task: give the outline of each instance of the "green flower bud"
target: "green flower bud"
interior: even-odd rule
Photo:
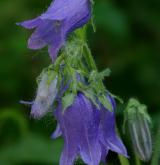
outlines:
[[[149,161],[151,157],[152,153],[152,142],[150,130],[149,124],[150,126],[151,121],[150,117],[147,112],[147,108],[145,105],[141,104],[135,99],[131,98],[129,101],[125,111],[125,124],[127,124],[129,131],[131,139],[135,152],[142,161]]]

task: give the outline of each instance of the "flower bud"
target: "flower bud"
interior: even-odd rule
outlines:
[[[130,99],[126,109],[125,112],[125,120],[128,127],[134,150],[135,150],[135,152],[142,161],[149,161],[151,157],[152,151],[152,142],[150,130],[149,126],[151,121],[151,120],[147,112],[147,108],[145,105],[141,104],[135,99],[131,98],[133,99]]]
[[[37,94],[34,102],[33,103],[31,110],[31,115],[35,118],[41,118],[48,113],[51,107],[52,106],[55,99],[58,91],[57,88],[57,83],[58,79],[56,74],[56,76],[51,75],[53,74],[50,71],[50,75],[49,73],[43,73],[40,81],[38,85]],[[49,79],[51,78],[53,79]]]

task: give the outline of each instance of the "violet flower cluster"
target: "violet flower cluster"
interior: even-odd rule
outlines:
[[[115,119],[115,115],[114,113],[116,106],[114,99],[108,95],[106,97],[112,106],[112,112],[107,109],[99,103],[100,109],[97,108],[82,92],[78,92],[74,99],[73,104],[66,109],[64,113],[63,109],[62,100],[58,96],[65,92],[69,88],[64,86],[61,90],[57,91],[57,77],[55,76],[54,80],[50,81],[50,83],[46,84],[49,78],[48,73],[43,73],[41,80],[38,87],[37,94],[32,106],[31,113],[32,116],[39,119],[43,117],[51,110],[50,107],[56,101],[58,102],[58,106],[56,108],[53,113],[58,123],[56,129],[52,135],[52,138],[55,139],[61,136],[64,138],[64,146],[59,165],[73,165],[75,160],[80,156],[85,163],[89,165],[98,165],[101,161],[106,162],[106,157],[109,151],[110,150],[119,154],[121,154],[127,157],[127,152],[125,147],[120,139],[116,134]],[[52,74],[52,72],[49,73]]]
[[[106,162],[106,157],[109,151],[110,150],[119,154],[121,154],[127,157],[127,152],[125,147],[121,140],[116,134],[115,117],[115,102],[113,98],[105,88],[102,81],[106,73],[107,72],[98,73],[95,66],[93,59],[85,41],[79,41],[80,39],[70,41],[66,41],[69,34],[87,23],[91,17],[91,0],[54,0],[49,7],[47,11],[36,18],[32,20],[22,22],[17,24],[29,29],[35,29],[28,42],[28,47],[32,49],[40,49],[48,45],[49,54],[52,60],[53,64],[43,71],[39,78],[37,92],[35,100],[32,103],[31,114],[34,118],[39,119],[43,117],[50,112],[53,114],[57,121],[57,128],[52,135],[53,140],[61,135],[64,139],[64,148],[60,160],[60,165],[73,165],[75,160],[80,157],[87,165],[98,165],[102,161]],[[57,54],[62,46],[63,46],[62,52],[58,57]]]

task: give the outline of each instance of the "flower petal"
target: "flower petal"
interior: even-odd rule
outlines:
[[[61,136],[62,134],[62,130],[61,132],[60,125],[58,123],[56,129],[51,136],[52,139],[55,139]]]
[[[68,20],[72,18],[77,18],[77,20],[79,20],[79,18],[85,17],[83,16],[88,14],[85,14],[91,12],[90,3],[88,0],[57,0],[53,1],[47,11],[40,16],[42,20],[43,19],[56,20],[54,19],[61,20],[68,19]]]
[[[74,113],[73,115],[68,111],[70,115],[66,115],[61,112],[62,107],[60,104],[55,112],[55,115],[60,125],[60,128],[62,132],[62,135],[64,139],[64,146],[62,154],[61,153],[60,165],[73,165],[74,159],[75,161],[77,154],[78,156],[78,150],[77,143],[79,138],[77,132],[77,130],[73,128],[73,125],[71,116],[74,117]]]
[[[106,157],[108,153],[109,149],[102,144],[100,142],[101,146],[101,161],[104,163],[106,163]]]
[[[58,38],[60,39],[55,42],[54,41],[52,45],[49,45],[48,50],[50,56],[52,60],[52,62],[54,62],[57,56],[57,54],[59,50],[62,46],[64,42],[64,39],[62,39]]]
[[[101,128],[102,134],[101,138],[102,144],[106,146],[109,149],[113,151],[123,155],[127,157],[127,153],[126,149],[124,145],[120,139],[116,134],[115,121],[115,117],[114,112],[111,112],[104,109],[102,109],[101,112],[101,126],[100,124]]]
[[[99,143],[98,135],[100,118],[99,113],[97,110],[94,110],[90,102],[82,95],[81,94],[81,99],[79,102],[80,111],[85,111],[85,113],[82,117],[83,122],[81,124],[84,128],[83,127],[82,133],[80,149],[80,154],[85,163],[91,165],[97,165],[100,163],[101,157],[101,147]],[[85,110],[84,108],[85,106]]]
[[[37,18],[30,20],[29,20],[22,22],[16,24],[24,27],[28,29],[31,29],[36,27],[39,26],[42,21],[41,20],[38,16]]]
[[[40,37],[37,32],[36,30],[31,36],[28,41],[28,48],[33,49],[33,50],[40,49],[46,46],[46,42],[40,38]]]
[[[115,136],[110,139],[106,142],[108,142],[109,149],[120,154],[125,155],[123,156],[128,157],[126,148],[125,147],[120,138],[115,135]]]

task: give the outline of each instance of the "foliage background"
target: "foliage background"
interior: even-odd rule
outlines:
[[[19,100],[31,100],[34,98],[36,89],[36,78],[44,67],[48,65],[50,61],[46,49],[38,51],[34,51],[27,49],[26,45],[30,32],[22,28],[15,25],[16,22],[32,18],[38,15],[46,9],[51,0],[1,0],[0,3],[0,89],[0,165],[48,165],[52,164],[57,165],[63,141],[60,139],[53,141],[49,138],[55,127],[56,122],[52,118],[39,121],[35,121],[29,117],[29,112],[30,108],[23,105],[19,104]],[[154,139],[159,124],[160,112],[160,22],[160,0],[97,0],[95,4],[95,18],[97,29],[95,34],[90,26],[88,32],[88,41],[99,69],[100,71],[106,67],[110,67],[112,71],[111,76],[105,80],[105,84],[110,91],[122,97],[125,102],[131,97],[136,97],[143,103],[147,104],[149,112],[153,120],[152,135]],[[122,111],[126,104],[117,106],[117,122],[121,131],[122,128]],[[118,164],[118,160],[114,158],[114,153],[109,153],[108,164]],[[132,155],[132,150],[130,146],[130,141],[127,135],[123,136],[124,141],[127,146],[130,155]],[[130,160],[132,163],[132,156]]]

